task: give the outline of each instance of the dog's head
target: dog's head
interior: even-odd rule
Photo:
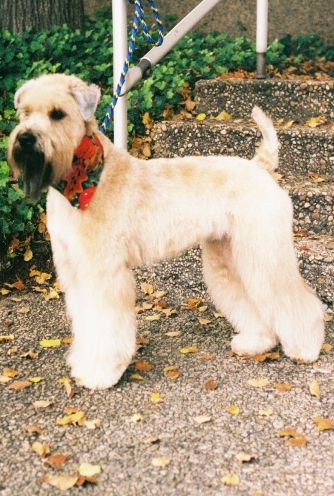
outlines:
[[[27,82],[17,90],[14,101],[18,114],[20,122],[10,135],[8,155],[8,160],[16,177],[23,175],[25,193],[34,201],[38,200],[43,189],[67,176],[71,169],[74,152],[85,134],[96,130],[95,112],[100,96],[100,89],[95,85],[88,85],[76,77],[59,74],[41,76]]]

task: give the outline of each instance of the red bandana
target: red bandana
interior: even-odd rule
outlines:
[[[91,179],[98,179],[98,171],[103,163],[103,147],[96,134],[91,136],[85,135],[74,153],[72,168],[71,172],[65,180],[64,195],[73,205],[78,206],[81,210],[85,210],[88,206],[96,190],[96,185],[90,185],[84,184]]]

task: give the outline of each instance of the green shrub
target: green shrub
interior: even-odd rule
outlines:
[[[69,74],[73,73],[87,81],[94,82],[103,88],[103,95],[97,114],[98,120],[101,122],[111,101],[113,71],[112,22],[107,10],[97,16],[97,21],[87,20],[85,31],[72,31],[66,26],[57,27],[35,34],[31,32],[15,35],[6,32],[0,32],[0,137],[8,135],[15,125],[16,120],[13,99],[17,87],[24,81],[44,73],[63,72]],[[254,70],[256,65],[255,44],[245,37],[234,38],[224,33],[203,34],[194,32],[184,37],[166,58],[155,67],[151,74],[129,93],[129,127],[130,135],[145,133],[145,128],[141,120],[145,112],[149,112],[154,120],[162,119],[164,111],[168,106],[178,111],[184,98],[182,94],[186,82],[192,89],[196,80],[213,78],[222,73],[238,69]],[[0,249],[7,251],[13,237],[24,239],[28,236],[33,235],[39,213],[44,210],[42,205],[32,207],[23,197],[23,192],[10,182],[10,173],[5,158],[6,140],[0,140]],[[306,59],[321,56],[334,60],[334,47],[326,48],[321,38],[317,35],[309,35],[293,39],[288,36],[279,41],[274,41],[268,49],[268,62],[281,68],[286,63],[298,65]],[[150,48],[142,33],[138,39],[138,46],[133,63],[137,62]],[[176,20],[170,17],[167,22],[171,24]]]

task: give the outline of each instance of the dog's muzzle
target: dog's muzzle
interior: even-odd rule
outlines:
[[[37,202],[40,198],[43,189],[50,185],[52,176],[52,168],[51,164],[45,160],[45,155],[38,142],[38,136],[28,130],[27,130],[17,135],[13,148],[13,157],[22,174],[24,185],[24,189],[25,195],[29,197],[33,202]]]

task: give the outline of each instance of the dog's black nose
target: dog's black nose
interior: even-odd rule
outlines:
[[[21,134],[17,136],[17,138],[22,148],[31,148],[36,143],[36,139],[35,135],[30,132],[25,132]]]

